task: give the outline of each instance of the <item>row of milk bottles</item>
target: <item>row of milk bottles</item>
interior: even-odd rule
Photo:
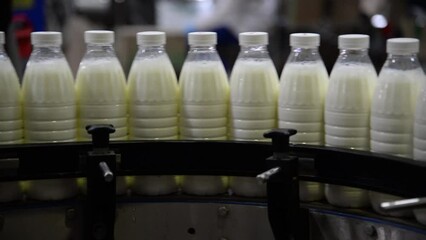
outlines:
[[[170,140],[175,139],[208,140],[244,140],[263,141],[263,132],[275,127],[298,129],[298,134],[292,137],[291,142],[301,144],[319,144],[392,154],[421,160],[426,158],[426,93],[418,94],[425,77],[416,56],[419,49],[418,39],[390,39],[387,43],[388,58],[381,71],[378,79],[368,55],[369,37],[365,35],[341,35],[338,39],[340,54],[329,77],[318,51],[320,40],[319,34],[296,33],[290,35],[291,53],[278,82],[278,75],[267,51],[268,37],[266,33],[252,32],[239,34],[241,49],[228,83],[227,75],[216,49],[216,33],[196,32],[188,34],[190,48],[178,82],[174,70],[165,50],[165,34],[161,32],[143,32],[137,34],[138,51],[131,68],[126,86],[125,76],[113,49],[114,35],[112,31],[86,31],[87,52],[81,62],[74,85],[72,74],[61,50],[62,34],[55,32],[34,32],[31,37],[34,48],[25,71],[21,95],[17,76],[3,49],[0,56],[0,90],[3,97],[0,101],[0,143],[38,142],[65,142],[90,139],[84,128],[87,124],[102,123],[114,124],[116,131],[110,139]],[[300,182],[301,200],[310,201],[322,199],[324,194],[330,203],[346,207],[364,207],[371,200],[374,208],[379,202],[396,197],[353,188],[309,182]],[[38,199],[62,199],[76,194],[77,188],[74,179],[34,181],[27,192],[30,197]],[[226,192],[228,178],[212,176],[184,176],[180,181],[185,192],[204,195]],[[133,188],[136,193],[153,195],[170,193],[177,190],[175,176],[141,176],[136,178]],[[229,183],[235,194],[246,196],[265,196],[265,189],[251,178],[231,177]],[[5,200],[19,194],[14,182],[0,186],[10,195],[2,195]],[[121,185],[117,192],[125,191],[124,179],[120,179]],[[2,44],[5,36],[0,34]]]

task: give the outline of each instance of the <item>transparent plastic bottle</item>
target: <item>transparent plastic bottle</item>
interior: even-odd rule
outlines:
[[[338,42],[340,52],[339,56],[330,74],[330,80],[326,96],[325,107],[325,143],[329,146],[348,148],[358,150],[369,151],[369,126],[371,99],[374,87],[377,81],[377,74],[368,55],[369,41],[369,35],[353,34],[339,35]],[[365,207],[369,205],[368,191],[357,188],[326,184],[325,187],[325,194],[327,199],[331,204],[343,207],[350,207],[354,208]]]
[[[413,159],[421,161],[426,161],[426,85],[426,78],[423,76],[421,92],[420,93],[418,99],[416,103],[416,107],[414,125],[414,129],[413,134],[414,132],[413,147]]]
[[[121,65],[117,57],[113,46],[114,40],[114,31],[93,30],[85,32],[84,37],[87,47],[86,52],[80,64],[77,72],[76,83],[78,122],[78,136],[80,141],[91,141],[91,137],[86,131],[85,126],[93,124],[112,124],[116,131],[110,137],[111,141],[118,140],[128,140],[127,113],[127,104],[126,79]],[[124,177],[119,177],[117,180],[117,194],[124,194],[126,190],[126,185]]]
[[[371,114],[371,129],[370,136],[371,151],[381,153],[411,158],[413,149],[413,126],[415,109],[416,103],[424,77],[424,74],[417,57],[419,49],[419,43],[418,39],[410,38],[396,38],[387,40],[387,49],[388,57],[380,72],[377,85],[375,89],[372,101]],[[384,201],[390,201],[398,199],[400,197],[370,191],[370,200],[374,209],[379,213],[386,214],[379,210],[379,204]],[[394,216],[406,216],[410,215],[411,211],[400,211],[387,214]]]
[[[268,41],[268,34],[264,32],[247,32],[239,34],[239,41],[241,49],[231,74],[230,81],[230,139],[234,140],[253,141],[266,141],[262,134],[267,131],[276,127],[276,114],[278,87],[279,86],[278,75],[267,49]],[[266,196],[266,189],[265,185],[259,185],[255,178],[249,177],[230,177],[230,187],[236,195],[247,196]]]
[[[164,32],[157,32],[151,31],[137,33],[137,41],[139,48],[129,73],[128,82],[129,108],[129,139],[134,140],[174,140],[178,139],[178,85],[175,71],[169,58],[165,50],[166,36]],[[134,178],[133,191],[139,194],[152,195],[170,194],[177,191],[177,184],[174,176],[139,176]]]
[[[290,142],[297,144],[309,144],[320,145],[324,143],[323,118],[324,100],[328,83],[328,74],[318,50],[320,43],[320,38],[319,34],[311,33],[294,33],[290,35],[290,41],[291,51],[281,75],[279,95],[278,100],[278,126],[281,128],[292,128],[298,130],[297,134],[291,137]],[[324,188],[323,184],[312,182],[300,182],[300,199],[303,201],[315,201],[324,198]]]
[[[213,32],[193,32],[188,35],[190,49],[184,63],[180,76],[179,84],[180,88],[180,138],[192,140],[227,140],[227,123],[229,92],[229,86],[225,69],[215,47],[217,40],[217,35]],[[187,193],[201,195],[213,195],[225,192],[227,185],[227,178],[215,176],[185,176],[182,180],[182,189]]]
[[[62,39],[62,34],[59,32],[33,32],[31,35],[31,41],[33,45],[33,50],[25,69],[22,86],[23,100],[24,130],[25,142],[30,143],[45,143],[68,142],[76,141],[76,103],[73,76],[67,61],[61,49]],[[28,190],[28,197],[41,200],[55,200],[64,199],[76,195],[78,191],[77,184],[75,179],[62,179],[60,180],[47,180],[31,181]]]
[[[5,40],[5,36],[4,32],[0,32],[0,111],[0,144],[18,144],[23,142],[23,127],[22,120],[21,97],[20,86],[18,77],[14,68],[4,48]],[[0,202],[6,202],[16,200],[22,198],[22,193],[18,182],[2,182],[0,185]]]
[[[417,101],[416,106],[414,125],[414,129],[413,134],[414,132],[413,143],[413,156],[414,160],[422,161],[426,161],[426,77],[424,77],[422,81],[421,93],[420,93]],[[415,209],[414,214],[418,222],[422,223],[422,224],[426,225],[426,208],[421,209]]]

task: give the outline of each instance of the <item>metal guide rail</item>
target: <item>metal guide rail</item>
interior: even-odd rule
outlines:
[[[159,175],[195,175],[256,176],[267,183],[267,196],[268,217],[275,239],[307,239],[308,218],[307,213],[299,204],[298,181],[305,180],[350,186],[413,198],[426,196],[426,163],[380,154],[319,146],[289,145],[289,138],[296,131],[288,129],[274,129],[264,135],[272,139],[272,143],[256,142],[211,141],[126,141],[109,143],[109,134],[115,130],[109,125],[96,125],[87,129],[93,136],[93,143],[24,144],[0,146],[0,181],[87,177],[87,194],[84,199],[84,210],[83,219],[85,228],[82,234],[84,239],[114,239],[114,225],[116,204],[115,187],[116,176]],[[426,206],[425,201],[407,207]]]

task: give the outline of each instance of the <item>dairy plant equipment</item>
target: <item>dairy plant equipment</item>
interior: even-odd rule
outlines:
[[[288,129],[276,129],[265,134],[273,142],[189,141],[125,141],[109,143],[109,134],[115,130],[111,125],[96,125],[88,128],[93,138],[93,143],[24,144],[0,146],[0,181],[8,181],[87,177],[87,193],[72,199],[57,201],[37,201],[25,199],[17,202],[1,203],[0,208],[0,239],[244,239],[426,239],[426,228],[413,220],[380,216],[368,209],[349,209],[332,207],[324,202],[300,203],[298,197],[298,180],[307,180],[355,187],[398,195],[408,198],[426,196],[426,163],[391,156],[329,147],[289,145],[289,138],[296,131]],[[192,196],[179,193],[163,196],[115,196],[115,176],[153,175],[196,175],[253,176],[266,183],[268,194],[267,198],[244,198],[226,194],[214,196]],[[385,210],[425,206],[424,199],[407,201],[400,205],[382,205]]]

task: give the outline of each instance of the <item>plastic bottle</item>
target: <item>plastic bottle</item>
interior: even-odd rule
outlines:
[[[25,142],[30,143],[44,143],[71,142],[76,140],[76,105],[73,76],[61,49],[62,39],[61,33],[57,32],[33,32],[31,35],[31,41],[33,45],[33,50],[25,69],[22,86],[23,100],[24,130]],[[30,198],[42,200],[55,200],[64,199],[76,195],[78,190],[76,180],[74,179],[59,179],[57,180],[46,180],[32,181],[28,189],[28,194]]]
[[[164,32],[139,32],[137,35],[137,41],[139,48],[129,73],[128,82],[129,106],[129,139],[152,140],[178,140],[178,87],[176,75],[170,60],[165,50],[166,36]],[[135,178],[133,191],[139,194],[154,195],[168,194],[177,191],[177,185],[174,176],[140,176]]]
[[[421,161],[426,161],[426,94],[425,81],[425,77],[423,77],[422,89],[417,101],[416,106],[414,126],[414,132],[413,130],[414,135],[413,144],[413,159]]]
[[[0,32],[0,111],[0,144],[18,144],[23,142],[23,131],[21,101],[21,96],[19,80],[15,70],[3,46],[5,43],[5,36],[4,32]],[[23,196],[18,182],[2,182],[0,185],[0,202],[6,202],[20,199]]]
[[[113,45],[114,41],[114,31],[92,30],[85,32],[84,37],[87,46],[87,50],[80,64],[77,72],[76,83],[78,122],[78,136],[80,141],[90,141],[91,137],[86,131],[85,126],[92,124],[112,124],[116,131],[110,137],[111,141],[118,140],[128,140],[127,115],[127,100],[125,75],[116,55]],[[124,194],[126,189],[124,176],[117,178],[117,194]]]
[[[266,141],[262,134],[267,131],[276,127],[276,114],[278,87],[279,86],[278,75],[267,49],[268,39],[268,34],[264,32],[246,32],[239,34],[239,41],[241,48],[240,52],[231,74],[230,81],[230,137],[232,140],[255,141]],[[230,177],[230,187],[235,194],[243,196],[266,196],[266,187],[257,183],[256,179],[249,177]]]
[[[380,72],[377,85],[375,89],[372,101],[371,114],[371,151],[404,157],[411,158],[413,149],[412,143],[413,139],[413,126],[415,107],[421,85],[424,79],[424,74],[417,58],[417,54],[419,50],[419,40],[412,38],[396,38],[387,40],[387,49],[388,57]],[[399,199],[399,197],[370,191],[370,200],[375,210],[380,213],[385,214],[377,208],[381,202]],[[400,211],[387,214],[394,216],[405,216],[410,215],[411,211]]]
[[[326,91],[328,83],[328,74],[318,50],[320,43],[320,38],[319,34],[311,33],[292,33],[290,37],[291,52],[283,69],[281,76],[278,103],[278,126],[281,128],[291,128],[295,129],[299,132],[290,138],[290,142],[298,144],[311,144],[320,145],[324,143],[323,123],[324,101]],[[303,201],[314,201],[322,199],[324,195],[324,188],[323,184],[312,182],[302,182],[299,184],[300,192],[300,199]]]
[[[229,92],[229,86],[225,69],[217,52],[215,46],[217,42],[217,35],[213,32],[193,32],[188,35],[190,49],[184,63],[180,76],[179,87],[180,85],[180,138],[192,140],[227,140],[227,123]],[[187,193],[201,195],[215,195],[226,191],[227,179],[223,177],[211,176],[185,176],[182,180],[182,189]]]
[[[369,133],[370,129],[369,125],[371,100],[373,90],[377,80],[377,74],[368,55],[369,41],[369,35],[353,34],[347,35],[339,35],[338,42],[340,53],[330,75],[330,80],[325,103],[325,143],[329,146],[339,147],[367,151],[369,150]],[[327,199],[331,204],[343,207],[352,207],[354,208],[365,207],[369,205],[368,191],[357,188],[326,184],[325,187],[325,194]]]
[[[414,129],[413,134],[414,132],[413,145],[413,156],[414,160],[422,161],[426,161],[426,90],[425,86],[426,80],[424,77],[423,79],[422,88],[417,101],[416,106],[414,125]],[[416,209],[413,211],[417,221],[425,225],[426,225],[426,208],[421,209]]]

